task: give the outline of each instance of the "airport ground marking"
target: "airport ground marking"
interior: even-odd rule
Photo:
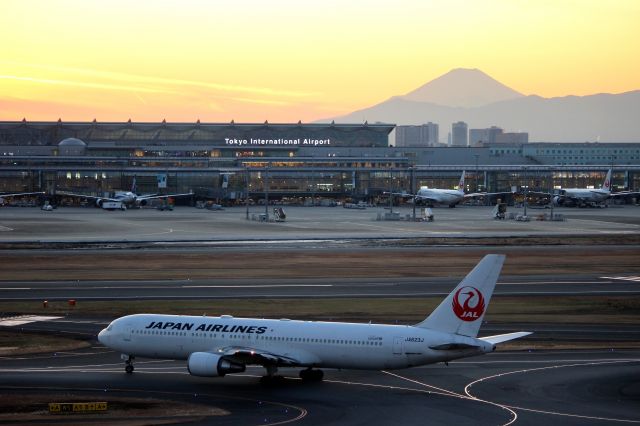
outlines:
[[[509,407],[495,402],[486,400],[467,394],[468,395],[461,394],[431,385],[390,372],[383,370],[381,372],[400,379],[426,387],[431,388],[437,389],[441,391],[447,392],[447,395],[453,397],[468,400],[484,403],[497,407],[508,412],[511,417],[509,421],[500,426],[507,426],[512,424],[516,422],[518,417],[517,413]]]
[[[573,367],[595,366],[626,363],[635,362],[639,362],[640,359],[632,359],[628,360],[618,360],[596,361],[574,363],[557,365],[512,371],[497,374],[481,378],[467,384],[464,390],[466,395],[475,399],[470,390],[475,384],[502,377],[515,374],[519,374],[545,370]],[[640,424],[640,420],[619,419],[595,416],[590,416],[568,413],[555,412],[516,406],[506,405],[504,406],[515,410],[519,410],[551,415],[592,420],[625,423]]]

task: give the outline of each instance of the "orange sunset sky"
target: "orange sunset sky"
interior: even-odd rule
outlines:
[[[334,0],[176,1],[4,0],[0,4],[0,120],[40,120],[157,121],[166,121],[249,122],[305,122],[344,114],[408,92],[456,67],[477,68],[519,92],[547,97],[640,90],[640,0],[486,0],[470,1],[452,0],[340,1]]]

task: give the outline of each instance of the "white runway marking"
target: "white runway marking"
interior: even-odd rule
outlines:
[[[180,288],[295,288],[302,287],[300,288],[313,287],[332,287],[335,285],[329,284],[302,284],[298,285],[294,284],[283,284],[279,285],[274,285],[184,285]]]
[[[0,326],[16,326],[30,323],[35,322],[48,321],[58,319],[63,317],[55,316],[36,316],[34,315],[30,316],[21,316],[5,318],[0,320]]]
[[[607,276],[605,277],[599,277],[602,279],[621,280],[626,281],[640,282],[640,276]]]
[[[6,232],[13,231],[14,229],[4,226],[0,225],[0,232]]]

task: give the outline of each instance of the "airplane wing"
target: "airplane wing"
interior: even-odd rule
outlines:
[[[640,192],[636,191],[622,191],[620,192],[610,193],[609,195],[610,197],[629,196],[636,196],[640,195]]]
[[[232,361],[244,364],[272,365],[287,366],[299,366],[304,364],[303,361],[295,358],[249,347],[233,346],[217,349],[218,354]]]
[[[156,195],[158,194],[150,195],[141,195],[137,197],[137,201],[144,201],[152,199],[171,198],[185,196],[189,196],[193,195],[193,191],[188,193],[176,194]]]
[[[85,198],[93,200],[101,200],[108,201],[119,202],[122,201],[114,198],[96,196],[81,194],[74,193],[63,191],[56,191],[56,195],[61,195],[74,197]]]
[[[386,191],[382,193],[384,194],[382,195],[390,195],[398,197],[407,198],[417,197],[416,194],[413,194],[405,192],[392,192]]]
[[[435,204],[443,202],[441,201],[443,200],[433,197],[429,197],[417,195],[415,196],[415,200],[419,201],[423,201],[429,203],[435,203]]]
[[[514,194],[514,192],[508,191],[505,191],[501,192],[481,192],[464,194],[464,198],[474,198],[484,196],[489,196],[506,195],[510,195]]]
[[[41,191],[37,192],[30,192],[16,193],[0,194],[0,198],[11,197],[15,196],[32,195],[38,195],[45,194],[45,192],[44,191]]]

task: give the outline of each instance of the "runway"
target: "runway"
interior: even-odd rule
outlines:
[[[373,372],[326,370],[324,383],[309,384],[297,379],[297,370],[285,369],[279,371],[287,378],[282,383],[270,386],[258,384],[263,368],[249,368],[246,373],[218,378],[199,378],[188,375],[184,361],[137,360],[135,374],[125,375],[119,355],[98,345],[87,349],[65,353],[0,359],[1,393],[49,391],[66,392],[107,400],[111,397],[145,397],[215,406],[230,411],[230,416],[201,419],[197,424],[287,424],[324,425],[382,424],[536,425],[543,424],[583,425],[588,424],[640,424],[640,351],[499,352],[444,365],[440,364],[405,370]]]
[[[449,277],[424,279],[406,278],[372,278],[328,279],[324,278],[274,279],[200,279],[188,280],[76,281],[24,282],[4,282],[0,289],[0,299],[5,300],[79,300],[158,300],[163,299],[194,300],[245,298],[285,298],[422,297],[445,296],[457,285],[458,279]],[[559,277],[555,274],[532,276],[508,276],[500,278],[494,294],[498,296],[518,296],[537,295],[541,296],[562,295],[640,295],[640,276],[632,274],[609,276],[588,275]]]

